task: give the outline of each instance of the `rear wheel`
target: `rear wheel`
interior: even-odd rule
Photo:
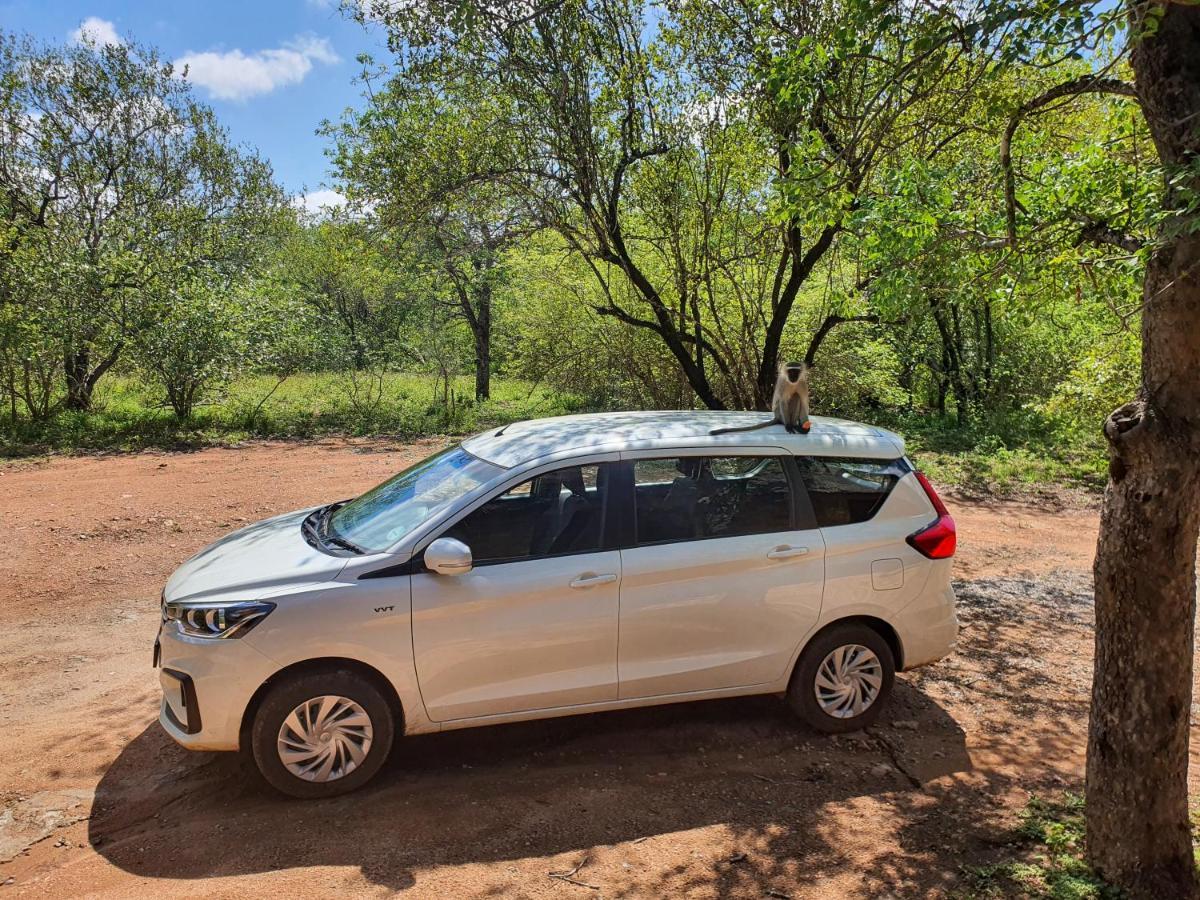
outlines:
[[[251,730],[251,750],[258,769],[269,784],[281,793],[300,798],[330,797],[358,789],[380,770],[392,746],[395,720],[386,698],[370,680],[346,669],[300,674],[272,686],[257,710]]]
[[[802,653],[788,690],[788,702],[796,713],[813,728],[828,733],[842,733],[867,728],[877,720],[894,683],[894,658],[888,643],[874,630],[863,624],[850,623],[832,627],[815,638]]]

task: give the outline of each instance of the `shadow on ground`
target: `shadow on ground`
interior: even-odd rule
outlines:
[[[524,859],[638,841],[711,825],[724,825],[730,837],[731,857],[698,873],[691,859],[657,874],[656,890],[676,892],[706,887],[720,894],[766,888],[782,877],[794,885],[818,880],[846,864],[842,843],[821,815],[825,804],[858,796],[883,796],[899,817],[938,817],[946,845],[906,846],[900,827],[900,850],[869,873],[876,885],[945,883],[965,842],[995,840],[995,823],[980,811],[980,788],[941,777],[971,771],[962,731],[941,707],[903,680],[898,680],[890,715],[915,729],[880,725],[870,733],[832,739],[803,730],[775,697],[686,704],[406,738],[399,743],[387,768],[370,788],[348,797],[309,803],[281,800],[255,784],[234,754],[192,755],[175,747],[155,724],[127,746],[99,783],[89,834],[92,845],[112,864],[143,877],[195,879],[318,865],[355,865],[372,882],[397,890],[414,884],[414,872],[428,867]]]

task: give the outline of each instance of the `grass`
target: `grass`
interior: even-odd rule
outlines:
[[[917,465],[937,483],[956,486],[974,493],[993,495],[1017,495],[1049,486],[1071,487],[1093,492],[1102,491],[1106,477],[1106,461],[1087,451],[1051,455],[1025,448],[976,449],[954,452],[924,450],[917,446],[910,453]]]
[[[936,482],[987,495],[1013,495],[1027,493],[1047,486],[1068,487],[1093,492],[1102,490],[1107,480],[1107,455],[1098,440],[1087,440],[1085,436],[1065,434],[1055,428],[1052,422],[1031,418],[961,427],[937,418],[910,416],[888,425],[905,435],[907,449],[914,462]]]
[[[20,420],[15,431],[7,421],[0,455],[17,456],[56,451],[138,450],[149,447],[184,448],[236,443],[247,438],[274,439],[308,439],[330,435],[359,436],[384,435],[404,439],[436,434],[462,434],[521,419],[562,414],[579,410],[576,398],[515,379],[493,378],[491,400],[475,404],[473,378],[461,378],[452,382],[455,401],[448,410],[430,377],[390,372],[377,382],[343,372],[295,375],[279,385],[275,379],[263,376],[243,378],[231,385],[217,402],[199,407],[190,419],[181,423],[150,387],[127,377],[111,377],[101,382],[90,412],[63,412],[43,424]]]
[[[1050,802],[1033,796],[1021,814],[1021,822],[1012,835],[1012,844],[1021,851],[1021,859],[965,869],[966,891],[963,896],[972,900],[991,900],[995,898],[1029,898],[1033,900],[1116,900],[1124,895],[1117,889],[1106,884],[1092,872],[1083,857],[1085,830],[1083,797],[1068,792],[1060,802]]]

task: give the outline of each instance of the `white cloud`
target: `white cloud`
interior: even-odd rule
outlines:
[[[306,4],[311,8],[321,10],[332,9],[336,4],[338,0],[306,0]]]
[[[182,74],[186,66],[188,82],[207,88],[211,98],[242,101],[254,96],[269,93],[281,87],[301,82],[313,68],[314,63],[333,64],[341,61],[327,39],[307,35],[298,37],[278,48],[261,50],[249,55],[238,49],[227,51],[190,52],[175,61],[176,70]]]
[[[115,25],[110,21],[94,16],[89,16],[70,35],[71,40],[77,44],[92,44],[96,46],[115,45],[120,45],[124,42],[117,33]]]
[[[312,216],[320,216],[325,210],[335,211],[345,206],[348,198],[333,189],[320,189],[293,197],[292,204],[306,214]]]

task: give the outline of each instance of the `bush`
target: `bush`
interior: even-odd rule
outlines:
[[[135,336],[137,364],[146,377],[158,386],[178,419],[189,420],[197,404],[211,392],[229,381],[245,359],[247,351],[245,335],[239,327],[243,314],[239,307],[229,302],[215,286],[195,282],[174,293],[161,311]]]
[[[1139,380],[1141,347],[1136,332],[1123,331],[1096,345],[1059,384],[1044,406],[1045,412],[1059,423],[1060,431],[1068,438],[1092,437],[1098,440],[1103,422],[1112,411],[1133,397]]]

